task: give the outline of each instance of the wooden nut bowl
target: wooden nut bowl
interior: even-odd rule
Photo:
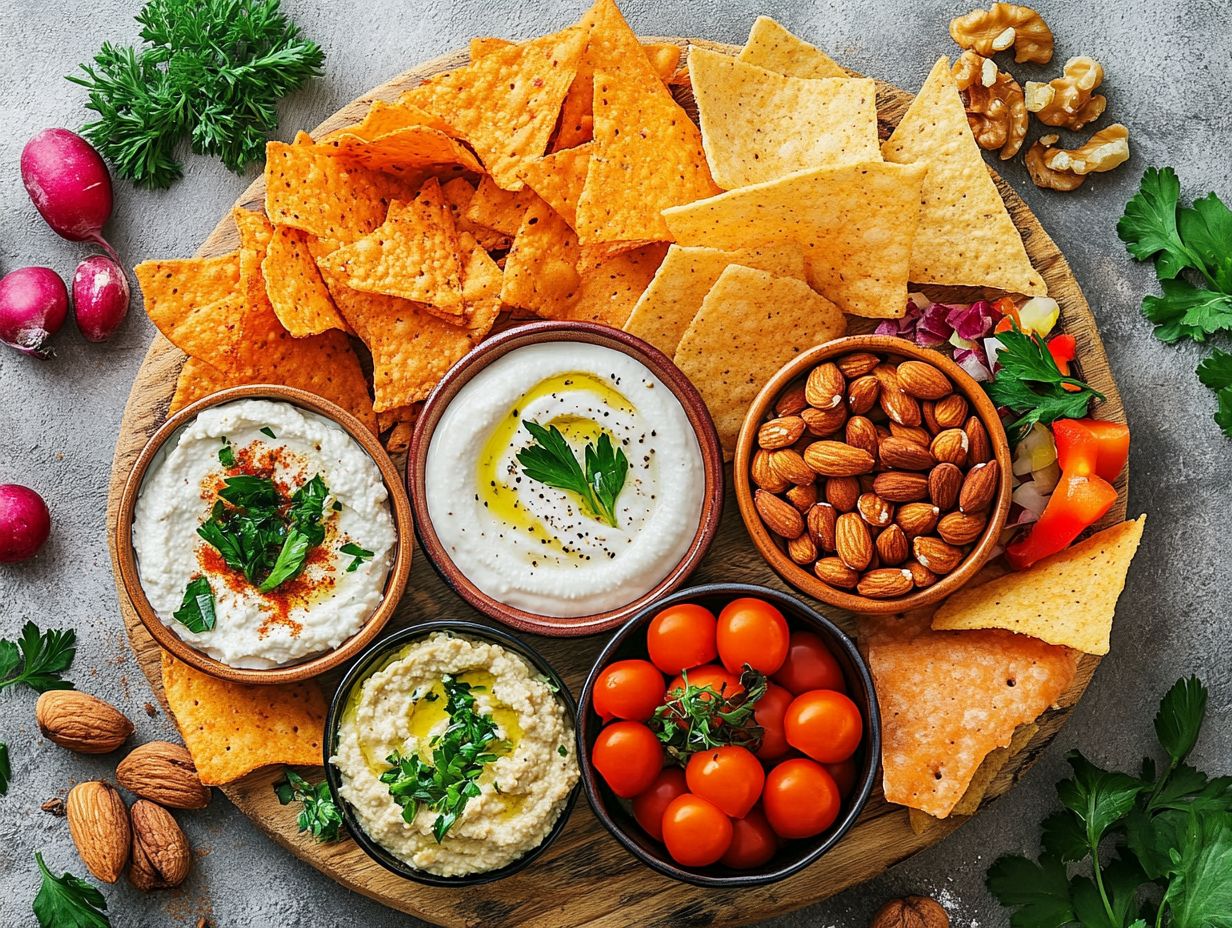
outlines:
[[[837,339],[803,352],[778,371],[762,389],[747,412],[737,442],[734,467],[735,492],[741,515],[753,544],[772,569],[787,583],[824,603],[856,613],[869,614],[896,613],[936,605],[971,580],[993,555],[1009,510],[1012,491],[1012,458],[1007,436],[995,407],[981,387],[947,355],[895,336],[859,335]],[[874,599],[833,587],[791,560],[763,523],[754,506],[751,461],[757,446],[757,432],[773,403],[786,388],[818,364],[858,350],[927,362],[946,374],[985,426],[1000,471],[998,487],[985,529],[958,567],[930,586],[898,598]]]
[[[240,684],[276,684],[298,682],[321,674],[353,659],[378,635],[394,611],[404,591],[410,572],[413,544],[412,514],[399,472],[370,430],[350,413],[323,398],[301,390],[275,385],[247,385],[219,391],[190,405],[170,416],[145,444],[128,475],[121,494],[115,522],[115,553],[119,578],[141,622],[160,647],[188,665],[220,679]],[[146,474],[167,441],[206,409],[243,399],[268,399],[290,403],[335,422],[351,436],[376,463],[388,492],[396,536],[393,563],[386,581],[383,599],[362,628],[338,648],[294,664],[268,669],[236,668],[214,659],[188,644],[161,620],[148,601],[140,581],[135,550],[131,541],[135,508]]]

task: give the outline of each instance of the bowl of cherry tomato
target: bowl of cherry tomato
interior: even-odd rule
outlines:
[[[722,887],[765,885],[792,875],[822,857],[854,825],[874,786],[880,753],[880,720],[870,674],[854,644],[837,626],[793,596],[769,588],[743,584],[711,584],[678,591],[643,610],[621,628],[597,658],[580,696],[576,748],[586,796],[600,822],[635,856],[662,874],[694,885]]]

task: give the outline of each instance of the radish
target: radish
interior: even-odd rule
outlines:
[[[91,342],[103,342],[112,335],[123,321],[128,311],[130,296],[129,286],[122,268],[110,256],[94,255],[84,260],[78,265],[72,281],[72,291],[75,320],[83,336]]]
[[[24,560],[34,556],[48,538],[51,526],[50,513],[42,497],[32,489],[16,484],[0,484],[0,564]]]
[[[0,280],[0,342],[32,356],[46,358],[52,354],[44,344],[64,323],[68,309],[68,294],[63,280],[52,269],[44,267],[27,267],[13,271]]]
[[[112,212],[112,189],[110,176],[102,157],[85,139],[67,129],[49,128],[38,133],[26,143],[20,159],[21,174],[30,197],[39,213],[55,232],[68,240],[93,242],[105,250],[118,264],[119,258],[100,233]]]

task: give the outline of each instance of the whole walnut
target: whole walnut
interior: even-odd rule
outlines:
[[[949,928],[949,918],[944,908],[930,897],[908,896],[887,903],[873,918],[869,928]]]

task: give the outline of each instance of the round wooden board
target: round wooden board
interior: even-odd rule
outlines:
[[[885,803],[878,788],[855,828],[824,860],[785,882],[756,889],[717,891],[676,883],[643,867],[605,832],[582,800],[557,845],[525,872],[498,883],[458,891],[428,887],[400,879],[370,860],[352,840],[322,845],[296,833],[293,814],[278,804],[271,787],[281,771],[269,768],[222,789],[226,796],[275,841],[341,884],[399,910],[445,926],[516,925],[537,928],[652,926],[719,923],[730,926],[763,919],[816,902],[873,876],[951,833],[962,821],[947,819],[916,835],[909,826],[906,809]],[[1063,255],[1016,192],[997,177],[997,183],[1032,260],[1062,308],[1062,327],[1077,338],[1079,374],[1107,397],[1097,410],[1100,417],[1124,422],[1124,412],[1091,311]],[[157,335],[135,380],[122,420],[109,492],[108,523],[112,527],[120,489],[141,447],[164,419],[185,356]],[[691,582],[738,581],[786,588],[761,560],[747,539],[736,506],[729,493],[718,539]],[[410,584],[389,630],[437,618],[480,618],[443,584],[421,552],[416,552]],[[1058,707],[1044,714],[1031,744],[1007,764],[993,782],[986,802],[1010,789],[1052,739],[1089,682],[1099,659],[1087,655]],[[314,136],[360,121],[373,99],[393,100],[428,76],[466,64],[468,54],[462,50],[415,67],[348,105],[319,126]],[[576,692],[605,638],[533,639]],[[119,604],[138,662],[161,700],[160,651],[141,625],[120,585]],[[911,94],[878,81],[878,106],[883,138],[910,104]],[[219,255],[236,247],[237,237],[232,221],[225,217],[197,253],[201,256]],[[1104,524],[1125,518],[1128,473],[1117,481],[1119,499]],[[653,37],[646,40],[712,48],[734,54],[738,48],[699,40]],[[264,183],[259,178],[236,203],[261,209]],[[926,288],[938,300],[971,298],[974,290]],[[824,610],[851,632],[854,617]],[[853,330],[871,330],[872,323],[853,319]],[[116,539],[111,532],[110,545],[114,564]],[[323,680],[328,690],[337,679]]]

